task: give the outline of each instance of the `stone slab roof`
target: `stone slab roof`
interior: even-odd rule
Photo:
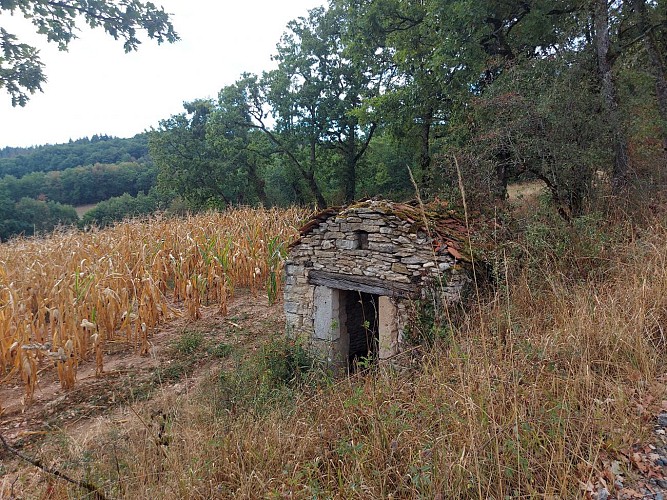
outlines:
[[[378,213],[388,216],[395,216],[401,220],[411,224],[410,231],[415,233],[421,231],[427,234],[432,241],[436,253],[441,254],[448,253],[459,261],[470,262],[471,258],[468,242],[468,232],[464,219],[449,207],[448,203],[438,200],[422,205],[415,201],[403,203],[380,199],[364,199],[345,206],[330,207],[315,214],[299,229],[301,237],[307,235],[321,223],[333,216],[338,217],[356,216],[361,213]],[[289,246],[294,247],[300,242],[300,237]]]

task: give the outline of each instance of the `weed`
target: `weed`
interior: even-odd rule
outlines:
[[[227,358],[231,354],[233,350],[233,346],[230,345],[222,342],[215,345],[207,347],[208,354],[214,357],[219,358]]]
[[[261,347],[258,351],[248,358],[237,362],[237,366],[233,371],[220,373],[220,389],[222,393],[220,399],[225,406],[252,408],[256,412],[264,412],[279,405],[289,411],[292,406],[288,402],[293,400],[296,391],[311,383],[316,384],[323,380],[323,371],[317,370],[318,364],[300,343],[281,337],[277,337]]]
[[[202,333],[198,331],[185,331],[174,345],[174,349],[179,353],[185,355],[189,355],[193,354],[200,349],[204,341],[204,338]]]

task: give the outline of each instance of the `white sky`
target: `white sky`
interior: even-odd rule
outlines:
[[[12,108],[9,94],[0,88],[0,146],[24,146],[59,143],[96,134],[128,137],[157,125],[160,120],[182,111],[182,103],[198,98],[215,97],[222,87],[234,83],[243,71],[257,73],[275,67],[270,58],[289,20],[307,15],[307,10],[324,4],[324,0],[152,0],[172,13],[174,26],[182,39],[177,43],[160,45],[144,37],[138,51],[125,54],[121,41],[115,41],[100,29],[92,30],[83,27],[78,39],[72,42],[68,52],[59,52],[54,44],[46,42],[46,38],[32,33],[30,24],[21,17],[0,13],[0,26],[19,37],[20,41],[35,45],[39,48],[48,81],[43,85],[44,92],[34,94],[26,106]]]

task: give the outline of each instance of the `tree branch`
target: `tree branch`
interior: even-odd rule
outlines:
[[[91,493],[96,500],[107,500],[107,498],[96,486],[91,483],[84,481],[71,478],[57,469],[45,466],[40,460],[31,458],[25,455],[10,445],[6,440],[4,436],[0,432],[0,441],[8,452],[17,457],[29,463],[45,472],[79,487]]]

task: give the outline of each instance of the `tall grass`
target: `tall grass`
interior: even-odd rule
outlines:
[[[448,338],[423,351],[419,365],[407,371],[384,369],[314,388],[300,389],[293,377],[266,387],[262,381],[267,365],[254,359],[226,376],[224,385],[213,378],[185,401],[163,403],[168,407],[170,444],[155,444],[154,433],[140,422],[107,425],[88,435],[70,440],[65,454],[72,460],[86,453],[89,476],[115,498],[546,498],[575,498],[583,496],[582,484],[596,480],[603,466],[602,459],[617,456],[637,439],[647,438],[651,427],[639,404],[665,367],[665,325],[667,321],[667,227],[658,222],[644,229],[640,239],[627,236],[596,255],[605,262],[596,273],[567,275],[567,262],[543,261],[541,287],[534,283],[540,262],[517,267],[500,258],[504,271],[494,290],[481,296]],[[255,384],[229,382],[256,366]]]

